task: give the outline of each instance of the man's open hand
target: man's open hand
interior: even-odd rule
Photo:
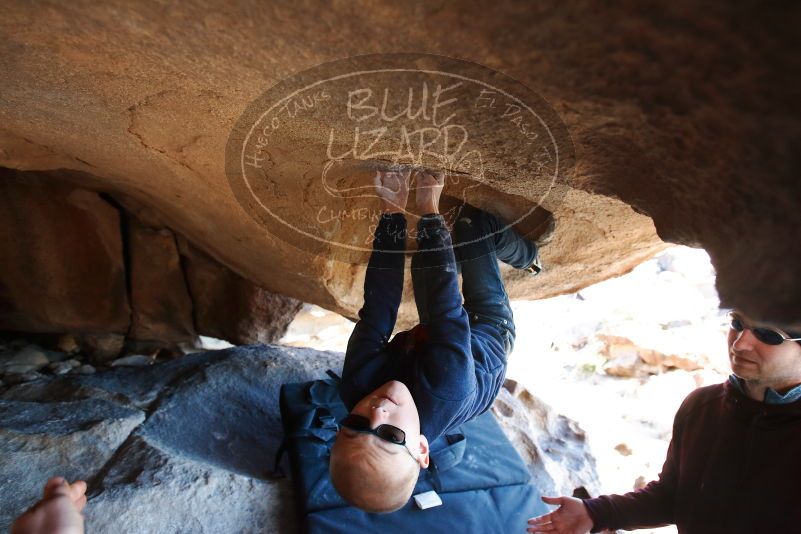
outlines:
[[[76,481],[70,484],[60,476],[49,479],[44,488],[43,498],[16,520],[11,528],[11,534],[84,534],[84,520],[81,512],[85,506],[87,501],[85,494],[87,485],[84,481]]]
[[[377,195],[383,200],[383,212],[404,212],[408,198],[411,169],[398,171],[377,171],[374,180]]]
[[[585,534],[593,528],[593,522],[583,502],[579,499],[571,497],[547,497],[543,496],[542,499],[544,503],[560,506],[555,511],[528,520],[527,533],[538,533],[543,532],[559,534]]]

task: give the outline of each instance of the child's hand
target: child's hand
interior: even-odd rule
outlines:
[[[416,199],[417,212],[421,215],[432,213],[439,213],[439,202],[445,182],[445,177],[444,173],[434,171],[422,170],[417,172]]]
[[[383,212],[404,212],[408,197],[411,169],[399,171],[377,171],[374,178],[374,182],[378,196],[383,200]]]
[[[81,513],[86,504],[86,482],[79,480],[70,484],[60,476],[49,479],[44,488],[43,498],[16,520],[11,528],[11,534],[84,534],[84,519]]]

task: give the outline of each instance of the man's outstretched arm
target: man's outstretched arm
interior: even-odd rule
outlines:
[[[622,529],[631,530],[641,528],[656,527],[675,523],[675,507],[682,452],[681,451],[684,422],[694,402],[695,396],[691,394],[684,401],[675,415],[671,440],[668,449],[665,462],[657,480],[650,482],[643,488],[621,495],[607,495],[585,500],[584,503],[594,522],[593,533],[605,529]]]
[[[629,530],[667,525],[675,522],[675,504],[681,453],[682,432],[685,418],[691,404],[689,396],[679,409],[674,419],[673,432],[666,459],[658,479],[641,489],[621,495],[604,495],[596,498],[582,500],[570,497],[542,497],[546,503],[560,506],[554,511],[529,520],[527,532],[534,533],[546,532],[553,534],[582,534],[607,530],[625,529]]]
[[[374,234],[373,249],[366,272],[364,287],[364,304],[359,313],[359,320],[355,326],[348,343],[342,377],[343,383],[341,389],[343,400],[349,409],[360,399],[388,379],[386,347],[395,325],[402,296],[407,225],[405,217],[401,210],[405,205],[408,194],[408,176],[387,174],[376,176],[376,189],[383,202],[383,212]]]

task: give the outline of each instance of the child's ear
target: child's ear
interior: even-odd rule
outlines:
[[[429,451],[429,444],[427,438],[422,434],[420,435],[419,452],[419,462],[420,466],[424,469],[428,468],[430,460]]]

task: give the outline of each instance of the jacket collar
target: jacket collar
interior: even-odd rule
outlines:
[[[729,381],[723,383],[725,397],[730,406],[734,409],[739,416],[750,418],[757,416],[762,419],[766,425],[779,424],[785,424],[788,418],[795,420],[801,419],[801,399],[791,402],[783,404],[768,404],[764,402],[757,401],[747,396]]]
[[[766,389],[763,401],[767,404],[786,404],[801,399],[801,385],[797,385],[784,394],[783,395],[771,388]],[[729,375],[729,382],[744,395],[747,395],[746,388],[743,380],[734,374]]]

